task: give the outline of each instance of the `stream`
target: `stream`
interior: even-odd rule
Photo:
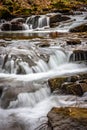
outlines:
[[[75,34],[69,33],[69,29],[83,23],[87,23],[87,19],[85,19],[87,12],[82,12],[80,15],[77,11],[74,15],[70,15],[70,20],[64,21],[58,23],[59,25],[55,27],[50,28],[50,21],[49,17],[55,14],[50,14],[38,16],[32,16],[27,18],[25,23],[23,24],[24,30],[18,31],[11,31],[13,30],[4,31],[0,30],[0,130],[49,130],[47,123],[48,119],[47,116],[48,112],[54,107],[59,107],[78,106],[87,108],[87,102],[84,101],[87,100],[87,93],[84,93],[81,97],[73,95],[57,94],[51,92],[50,87],[48,83],[48,79],[52,79],[51,78],[82,73],[87,73],[87,53],[83,54],[85,55],[80,54],[72,56],[72,60],[70,60],[71,55],[73,54],[73,50],[77,49],[79,51],[82,47],[85,51],[87,48],[87,38],[81,38],[81,45],[72,45],[68,46],[66,43],[67,40],[75,37],[79,37]],[[0,27],[3,24],[2,21]]]

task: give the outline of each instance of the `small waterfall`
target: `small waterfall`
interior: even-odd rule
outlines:
[[[32,69],[29,67],[28,63],[22,61],[18,63],[20,64],[19,65],[21,68],[25,73],[26,74],[33,73]]]
[[[34,107],[37,103],[42,101],[42,100],[47,98],[48,96],[49,98],[50,93],[50,89],[47,87],[42,88],[44,87],[41,88],[38,90],[34,92],[30,93],[20,93],[18,96],[16,101],[11,101],[9,107],[9,108],[22,107]]]
[[[55,53],[51,55],[49,60],[48,64],[51,69],[54,68],[58,67],[60,64],[63,64],[67,62],[67,58],[66,54],[62,51],[60,50],[58,50],[54,52]]]
[[[83,50],[77,50],[73,52],[72,53],[70,56],[69,61],[87,61],[87,51]]]
[[[42,27],[46,28],[49,28],[49,17],[45,16],[41,16],[39,19],[38,24],[38,28],[44,28]]]
[[[10,64],[11,62],[11,73],[14,73],[15,68],[15,64],[14,60],[11,60]]]
[[[41,59],[36,63],[37,65],[32,67],[32,69],[36,72],[45,72],[49,70],[49,68],[46,62]]]
[[[49,17],[45,15],[39,15],[41,16],[38,15],[36,16],[32,16],[27,18],[26,23],[29,27],[29,29],[35,29],[38,28],[36,29],[45,28],[49,28]]]
[[[29,30],[29,26],[25,23],[23,23],[23,28],[22,26],[23,30]]]
[[[4,64],[2,69],[7,70],[5,71],[9,73],[13,74],[11,73],[18,74],[26,74],[35,73],[46,72],[52,69],[54,69],[59,66],[67,62],[68,62],[68,56],[64,50],[57,49],[56,49],[49,50],[52,52],[52,54],[49,54],[49,58],[48,61],[45,61],[45,59],[43,59],[40,57],[41,56],[36,54],[38,53],[38,54],[40,53],[35,51],[34,52],[30,51],[30,54],[25,57],[25,61],[22,57],[17,56],[19,57],[16,57],[11,55],[7,56],[9,57],[3,56],[1,56],[1,60]],[[32,56],[33,61],[32,62],[30,58],[29,60],[29,56]],[[2,60],[2,57],[3,57],[3,61]],[[36,59],[36,61],[33,60]]]

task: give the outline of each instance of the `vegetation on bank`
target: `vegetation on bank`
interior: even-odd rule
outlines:
[[[2,0],[2,2],[0,4],[0,16],[1,18],[12,17],[16,17],[21,15],[26,16],[30,15],[31,14],[39,14],[48,13],[54,11],[67,11],[72,9],[75,10],[79,9],[83,7],[87,6],[87,0]]]

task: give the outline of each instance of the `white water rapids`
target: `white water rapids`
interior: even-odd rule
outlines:
[[[51,108],[55,106],[59,107],[74,106],[87,107],[87,105],[84,101],[86,100],[87,96],[86,92],[82,97],[79,97],[71,95],[55,95],[51,94],[49,86],[47,84],[43,85],[41,83],[38,87],[38,83],[35,88],[31,88],[35,90],[33,92],[29,92],[19,93],[16,100],[10,102],[8,109],[5,110],[1,108],[0,111],[0,130],[37,130],[35,129],[39,130],[39,129],[43,123],[46,130],[47,126],[46,124],[47,122],[47,114],[51,109]],[[1,73],[0,76],[0,84],[3,85],[10,85],[14,84],[25,85],[31,81],[34,81],[32,82],[47,80],[47,79],[52,77],[57,76],[76,73],[82,72],[86,72],[87,71],[87,67],[83,64],[68,63],[62,64],[59,66],[55,66],[54,62],[55,62],[56,59],[54,57],[54,61],[53,60],[53,58],[51,58],[49,64],[51,67],[51,69],[46,72],[33,73],[25,74],[27,75],[8,74]],[[45,67],[43,63],[42,64],[44,71],[46,71],[44,67]],[[63,56],[62,53],[60,53],[61,57]],[[11,127],[15,125],[15,128]],[[51,64],[52,64],[53,63],[53,69]],[[14,86],[13,89],[15,89]],[[43,130],[43,128],[40,129]],[[37,64],[39,64],[38,62]],[[54,69],[54,65],[55,67]]]

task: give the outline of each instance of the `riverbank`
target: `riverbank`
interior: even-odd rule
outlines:
[[[82,11],[84,10],[85,11],[87,7],[87,1],[85,0],[81,1],[83,0],[77,0],[79,1],[73,0],[75,1],[63,0],[57,0],[53,1],[49,0],[42,1],[44,0],[40,1],[41,0],[32,1],[28,0],[30,1],[24,0],[15,0],[17,1],[13,0],[14,1],[10,0],[5,0],[1,2],[0,5],[0,18],[9,19],[16,17],[20,17],[21,16],[25,17],[33,14],[44,14],[52,12],[57,12],[68,13],[72,13],[72,10],[82,10]]]

